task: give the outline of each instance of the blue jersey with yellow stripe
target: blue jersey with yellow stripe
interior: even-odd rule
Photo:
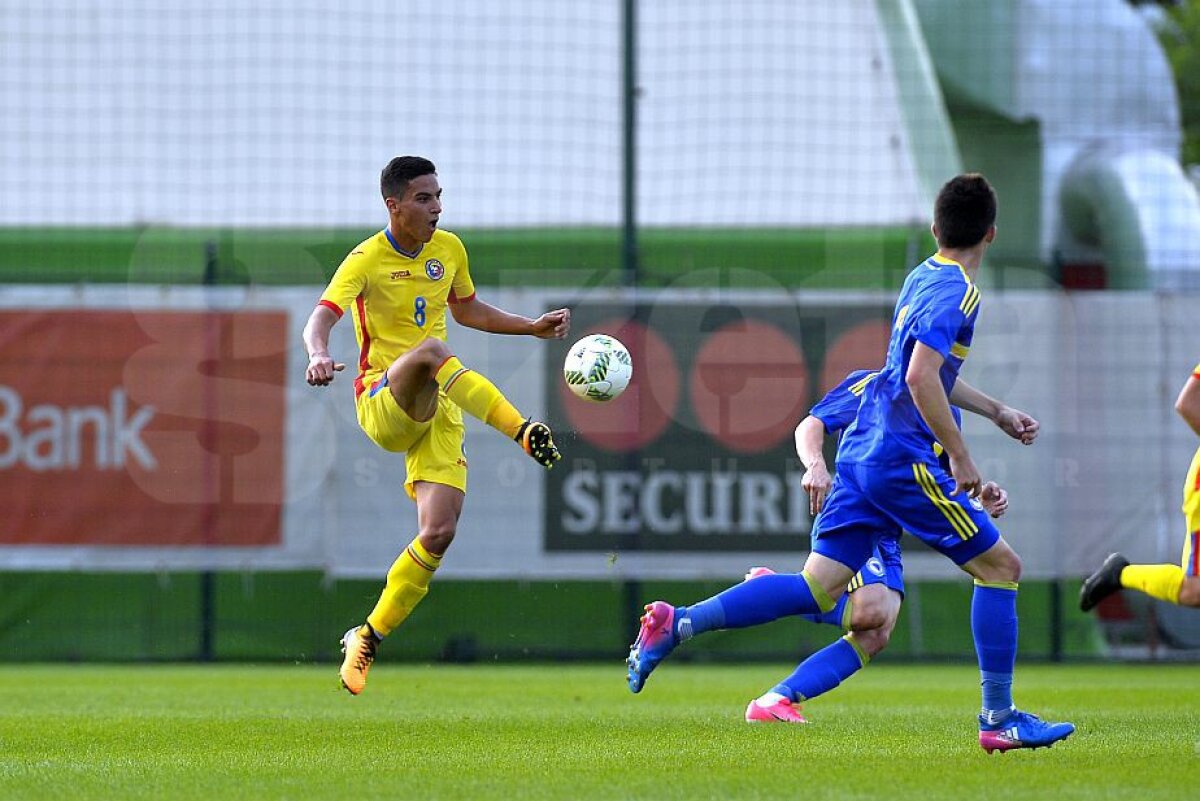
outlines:
[[[879,371],[858,370],[852,372],[812,407],[809,414],[822,422],[827,433],[832,436],[841,433],[854,419],[858,411],[859,403],[867,385],[877,376]]]
[[[828,435],[837,436],[853,421],[858,411],[859,402],[867,385],[879,374],[878,370],[864,370],[852,372],[812,407],[809,414],[821,421]],[[863,567],[849,582],[847,591],[852,593],[867,585],[881,583],[904,596],[905,591],[901,550],[899,542],[901,531],[895,524],[882,529],[874,551]]]
[[[809,414],[822,422],[828,435],[836,436],[842,433],[854,420],[858,413],[861,399],[868,384],[878,376],[880,371],[858,370],[852,372],[812,407]],[[961,429],[961,410],[957,407],[951,405],[951,412],[956,425]],[[934,443],[933,454],[940,456],[943,450]]]
[[[845,431],[836,457],[839,463],[894,464],[918,462],[937,464],[937,456],[929,446],[935,437],[915,406],[905,379],[914,348],[919,342],[937,351],[945,359],[939,375],[948,395],[970,348],[980,303],[980,292],[959,263],[936,254],[912,270],[906,279],[895,308],[886,363],[877,376],[865,385],[856,418]]]

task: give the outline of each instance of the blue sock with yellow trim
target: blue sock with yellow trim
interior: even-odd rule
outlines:
[[[792,674],[771,690],[796,702],[810,700],[835,688],[867,664],[869,657],[853,640],[853,635],[849,634],[816,652],[803,661]]]
[[[676,632],[685,637],[719,628],[743,628],[768,622],[787,616],[824,612],[834,608],[835,603],[817,583],[802,572],[798,574],[772,574],[741,582],[711,598],[688,607],[679,607],[676,611]]]
[[[832,625],[844,630],[848,628],[850,612],[847,608],[850,603],[851,593],[846,592],[842,595],[831,610],[818,613],[806,613],[799,616],[813,623]]]
[[[975,581],[971,612],[971,624],[981,675],[982,699],[982,713],[989,724],[1001,723],[1014,709],[1011,690],[1018,642],[1018,621],[1016,609],[1017,582],[1003,582],[987,583]]]

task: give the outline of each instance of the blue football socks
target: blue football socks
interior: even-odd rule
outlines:
[[[814,613],[807,613],[799,616],[804,619],[814,623],[831,625],[843,629],[847,629],[848,619],[844,618],[847,613],[846,608],[850,602],[851,594],[847,592],[842,595],[835,604],[834,608],[826,612]]]
[[[798,574],[774,574],[739,583],[711,598],[688,607],[678,607],[676,611],[676,633],[681,639],[719,628],[741,628],[757,625],[788,616],[826,612],[834,608],[835,604],[817,583],[802,572]]]
[[[869,658],[854,643],[851,635],[847,635],[813,654],[800,664],[794,672],[772,690],[797,702],[814,698],[835,688],[843,681],[865,666]]]
[[[1017,586],[1015,582],[983,583],[976,581],[971,610],[971,623],[981,675],[982,699],[982,713],[987,722],[994,724],[1002,722],[1014,709],[1011,690],[1018,640],[1018,622],[1016,608]]]
[[[675,634],[678,641],[686,641],[696,634],[724,628],[724,610],[718,599],[714,597],[689,606],[680,606],[675,608]]]

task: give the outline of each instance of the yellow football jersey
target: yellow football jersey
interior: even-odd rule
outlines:
[[[1182,510],[1187,524],[1187,534],[1183,551],[1182,567],[1186,576],[1200,576],[1200,447],[1193,456],[1185,481]],[[1192,377],[1200,381],[1200,363],[1193,371]]]
[[[359,350],[358,374],[355,380],[356,397],[372,385],[392,362],[428,337],[446,340],[446,303],[464,302],[474,298],[475,290],[469,272],[466,250],[456,235],[444,230],[435,231],[433,238],[415,253],[407,253],[400,248],[388,230],[384,229],[355,247],[339,266],[319,302],[341,317],[347,308],[352,309]]]

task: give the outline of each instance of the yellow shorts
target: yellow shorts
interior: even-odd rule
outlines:
[[[414,482],[425,481],[447,485],[466,492],[467,464],[464,447],[465,429],[460,408],[439,391],[437,411],[429,421],[416,422],[402,410],[385,385],[373,393],[365,391],[357,400],[357,416],[361,428],[377,444],[387,451],[406,453],[406,473],[405,488],[411,498],[415,498]]]
[[[1184,500],[1182,510],[1186,520],[1187,532],[1184,545],[1181,565],[1186,576],[1200,576],[1200,449],[1198,449],[1191,463],[1184,486]]]

